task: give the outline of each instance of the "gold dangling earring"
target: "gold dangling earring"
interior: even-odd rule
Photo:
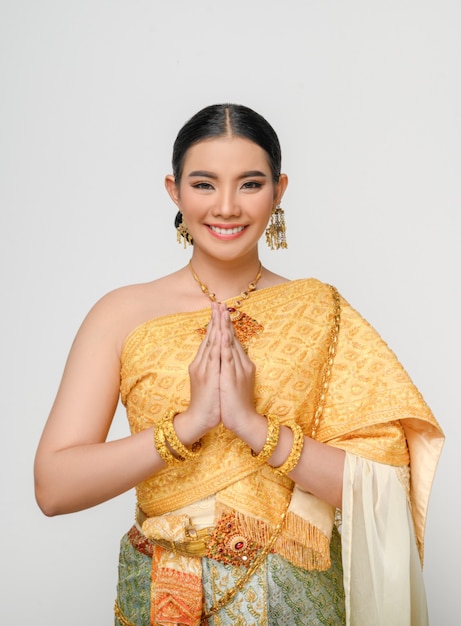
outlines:
[[[270,222],[266,230],[266,241],[271,250],[283,248],[283,249],[287,249],[286,234],[286,228],[283,208],[279,204],[272,212]]]
[[[183,244],[184,249],[186,249],[188,245],[192,245],[193,241],[191,236],[183,220],[182,214],[179,211],[176,217],[175,222],[177,233],[177,239],[178,243]]]

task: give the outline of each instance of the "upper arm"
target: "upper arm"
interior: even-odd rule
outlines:
[[[82,324],[72,345],[57,394],[40,442],[39,453],[44,451],[53,452],[78,445],[96,443],[105,441],[118,402],[120,379],[120,345],[125,333],[120,315],[117,311],[117,297],[110,294],[97,303],[89,313]]]

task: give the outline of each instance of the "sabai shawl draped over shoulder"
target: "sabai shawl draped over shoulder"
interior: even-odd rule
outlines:
[[[315,437],[318,441],[344,449],[347,453],[343,508],[343,561],[348,612],[357,611],[354,591],[355,585],[363,585],[361,594],[378,581],[356,580],[364,564],[355,565],[352,525],[358,518],[356,475],[361,485],[370,474],[370,502],[364,505],[364,492],[359,499],[362,507],[367,506],[372,517],[378,509],[376,489],[382,487],[382,479],[371,474],[381,466],[390,467],[405,501],[421,560],[428,499],[434,474],[443,443],[443,435],[430,410],[393,353],[370,325],[341,298],[340,332],[324,409]],[[216,517],[233,510],[249,533],[263,543],[269,538],[283,511],[288,510],[283,530],[275,545],[275,550],[295,565],[308,569],[327,569],[330,563],[329,544],[335,513],[332,507],[295,487],[289,478],[276,476],[267,465],[261,467],[245,445],[221,425],[204,436],[200,457],[179,466],[167,467],[137,486],[138,505],[148,518],[164,515],[212,495],[216,495]],[[255,407],[260,414],[276,414],[282,424],[295,419],[309,436],[319,400],[323,369],[327,358],[334,311],[331,287],[313,279],[303,279],[256,291],[245,303],[245,312],[262,328],[246,345],[250,359],[256,364]],[[188,368],[196,353],[202,337],[199,331],[209,322],[210,309],[152,319],[136,328],[126,339],[122,353],[121,398],[126,407],[132,434],[152,426],[169,410],[183,411],[188,407],[190,394]]]

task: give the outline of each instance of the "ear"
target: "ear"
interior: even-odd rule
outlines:
[[[179,189],[176,183],[176,181],[173,175],[167,175],[165,178],[165,186],[168,193],[175,204],[179,207]]]
[[[278,181],[275,186],[274,199],[274,207],[278,206],[281,201],[288,184],[288,179],[287,174],[281,173]]]

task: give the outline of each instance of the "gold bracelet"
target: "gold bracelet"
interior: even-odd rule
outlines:
[[[297,464],[300,458],[303,449],[304,441],[304,435],[301,426],[294,421],[283,424],[293,431],[293,443],[292,448],[287,458],[283,464],[277,467],[273,467],[274,472],[279,476],[283,476],[291,472]]]
[[[193,459],[198,456],[202,443],[201,438],[192,445],[192,449],[188,449],[179,439],[174,428],[173,420],[179,412],[172,409],[170,409],[161,420],[161,426],[163,430],[166,441],[178,456],[181,461]]]
[[[165,438],[165,434],[163,429],[162,420],[154,426],[154,441],[155,447],[159,455],[162,459],[167,465],[177,465],[182,463],[186,459],[182,458],[178,458],[173,455],[169,449]]]
[[[268,425],[266,440],[263,447],[259,453],[255,453],[252,449],[251,452],[252,456],[259,460],[261,463],[265,463],[272,455],[278,443],[280,430],[280,423],[278,417],[272,414],[268,414],[264,416],[267,419]]]

